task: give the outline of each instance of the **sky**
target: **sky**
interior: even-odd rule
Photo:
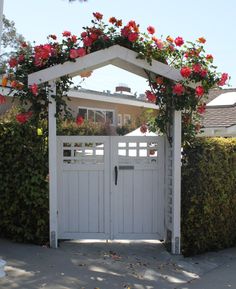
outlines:
[[[134,20],[140,24],[140,30],[146,33],[146,28],[150,25],[155,27],[157,38],[161,37],[165,38],[169,35],[175,38],[181,36],[185,40],[194,41],[198,38],[203,36],[207,41],[205,46],[207,54],[212,54],[214,57],[214,64],[218,67],[218,71],[228,73],[231,77],[230,83],[231,87],[236,87],[236,36],[235,32],[236,22],[236,0],[194,0],[171,0],[167,1],[151,0],[147,1],[137,0],[121,0],[117,1],[101,0],[89,0],[85,2],[76,1],[71,3],[67,0],[4,0],[4,13],[7,18],[14,21],[18,32],[24,35],[26,39],[31,42],[35,41],[37,45],[47,43],[47,35],[52,34],[61,35],[63,31],[67,30],[76,35],[80,35],[83,27],[91,24],[92,12],[99,12],[103,14],[106,22],[112,16],[123,20],[124,25],[130,20]],[[133,93],[137,92],[137,94],[144,93],[148,86],[146,80],[142,78],[112,66],[107,66],[93,72],[92,76],[81,83],[81,77],[74,80],[76,85],[80,84],[84,88],[102,91],[107,90],[114,92],[115,87],[121,83],[128,85]]]

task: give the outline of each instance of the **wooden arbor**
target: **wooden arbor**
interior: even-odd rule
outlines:
[[[175,81],[181,81],[182,77],[179,71],[163,63],[153,60],[151,66],[146,60],[137,59],[137,53],[133,51],[115,44],[112,47],[92,53],[80,58],[77,58],[75,62],[67,62],[53,66],[31,74],[28,77],[28,85],[37,84],[48,82],[51,87],[49,98],[50,98],[48,119],[49,123],[49,173],[50,177],[49,188],[50,228],[50,246],[57,249],[57,233],[58,229],[57,218],[57,148],[56,125],[56,120],[55,116],[56,110],[56,104],[52,96],[56,94],[56,80],[65,75],[73,77],[82,73],[83,71],[92,70],[111,64],[142,77],[147,78],[145,70],[156,75],[160,75]],[[171,127],[171,133],[173,141],[171,148],[166,138],[165,155],[165,205],[165,221],[166,239],[171,243],[171,252],[174,254],[180,254],[180,211],[181,189],[181,111],[175,111],[173,114],[173,123]]]

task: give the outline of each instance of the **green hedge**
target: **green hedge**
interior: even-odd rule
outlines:
[[[42,135],[38,135],[37,128],[32,122],[21,124],[15,121],[15,115],[20,111],[16,108],[14,108],[0,119],[0,216],[0,237],[6,237],[19,242],[31,242],[41,244],[48,242],[49,232],[48,171],[47,125],[45,121],[39,125],[43,126]],[[69,135],[105,135],[109,133],[110,127],[104,124],[98,124],[85,122],[79,126],[72,122],[62,122],[58,121],[58,134]]]
[[[192,255],[212,250],[216,250],[236,245],[236,138],[199,138],[189,147],[184,148],[182,172],[182,250],[184,255]]]
[[[4,122],[0,122],[0,205],[0,236],[10,238],[16,241],[31,242],[41,244],[48,240],[49,231],[48,226],[48,161],[47,144],[45,143],[46,137],[37,135],[37,128],[29,124],[20,124],[15,121]]]

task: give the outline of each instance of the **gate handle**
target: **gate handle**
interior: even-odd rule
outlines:
[[[117,185],[118,175],[118,167],[116,166],[114,167],[115,173],[115,185]]]

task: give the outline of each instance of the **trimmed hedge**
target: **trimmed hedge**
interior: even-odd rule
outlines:
[[[217,250],[236,245],[236,138],[199,138],[189,147],[185,147],[183,155],[182,176],[182,249],[183,255],[191,255],[213,250]]]
[[[48,239],[48,221],[49,217],[48,210],[48,161],[47,144],[45,143],[46,137],[37,135],[37,128],[27,123],[23,125],[13,121],[7,122],[0,122],[0,205],[0,236],[10,238],[16,241],[27,242],[32,242],[40,244],[45,243]]]

